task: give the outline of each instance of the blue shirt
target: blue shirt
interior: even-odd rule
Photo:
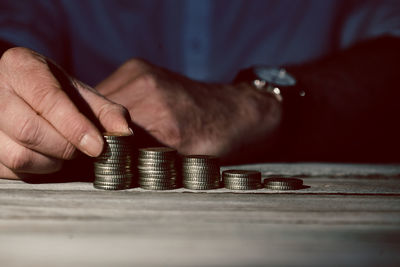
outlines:
[[[400,35],[400,1],[281,0],[277,1],[235,0],[175,0],[153,1],[107,0],[35,0],[1,0],[0,5],[0,38],[19,46],[28,47],[53,59],[79,79],[94,86],[107,76],[126,60],[133,57],[143,58],[155,64],[185,75],[191,78],[211,82],[230,82],[239,69],[257,64],[272,65],[283,65],[303,63],[347,47],[359,41],[385,34]]]

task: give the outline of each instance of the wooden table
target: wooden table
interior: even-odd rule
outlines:
[[[91,183],[28,184],[20,181],[0,180],[0,267],[27,266],[228,266],[400,266],[400,165],[357,165],[308,163],[304,164],[269,164],[238,166],[238,168],[261,170],[264,176],[275,175],[299,175],[310,188],[296,191],[277,192],[264,189],[243,193],[222,189],[206,192],[193,193],[189,190],[181,189],[165,192],[152,192],[139,189],[112,192],[93,189]]]

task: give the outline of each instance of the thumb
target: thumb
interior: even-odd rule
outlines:
[[[126,108],[109,100],[103,96],[99,94],[96,90],[92,88],[88,85],[78,80],[71,78],[72,83],[89,106],[92,112],[95,117],[94,119],[98,125],[96,125],[101,131],[121,133],[124,134],[132,134],[133,132],[129,125],[131,120],[128,112]]]

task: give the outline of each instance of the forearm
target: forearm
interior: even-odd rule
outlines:
[[[289,66],[288,70],[295,75],[307,92],[306,100],[298,108],[296,119],[297,123],[292,121],[293,126],[289,126],[282,137],[282,143],[286,144],[282,158],[288,157],[295,160],[325,160],[392,161],[396,159],[394,153],[400,149],[398,117],[400,113],[400,105],[398,104],[400,93],[398,80],[400,67],[400,39],[392,37],[384,37],[363,43],[319,61],[299,66]]]

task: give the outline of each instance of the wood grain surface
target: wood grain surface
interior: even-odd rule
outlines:
[[[212,266],[400,266],[400,165],[306,164],[265,164],[223,167],[261,170],[265,178],[274,175],[299,175],[310,188],[294,191],[272,191],[264,189],[245,193],[222,189],[198,193],[183,189],[164,192],[147,191],[139,189],[111,192],[94,189],[90,183],[64,183],[30,184],[19,181],[0,180],[0,266]]]

